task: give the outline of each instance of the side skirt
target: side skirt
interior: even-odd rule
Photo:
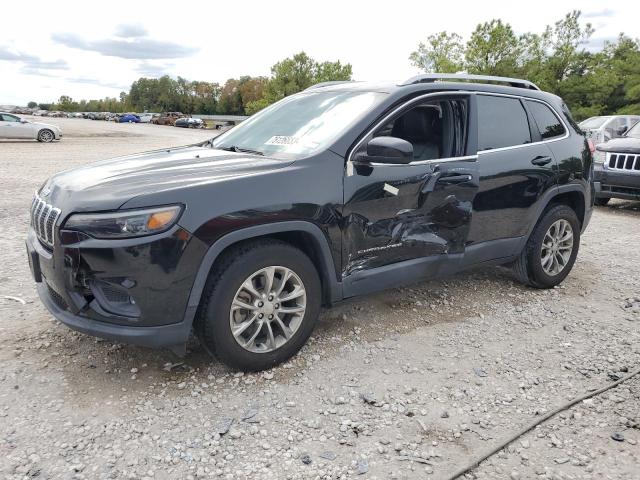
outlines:
[[[388,289],[404,286],[421,281],[430,280],[447,277],[464,270],[482,266],[493,266],[508,263],[516,258],[524,246],[526,237],[494,240],[467,247],[464,254],[437,255],[408,260],[363,271],[354,272],[343,280],[344,299],[352,297],[369,294]]]

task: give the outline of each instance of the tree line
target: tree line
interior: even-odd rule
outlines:
[[[579,11],[572,11],[562,19],[538,33],[517,34],[509,24],[496,19],[478,24],[465,43],[460,33],[443,31],[429,36],[409,57],[410,63],[426,72],[453,73],[463,71],[469,73],[524,78],[534,82],[542,89],[559,95],[566,101],[577,119],[606,114],[640,114],[640,42],[621,33],[617,40],[605,42],[602,49],[594,52],[586,48],[595,31],[589,23],[582,25]],[[317,62],[303,51],[272,66],[270,77],[243,76],[226,80],[224,84],[202,81],[190,81],[181,77],[140,78],[133,83],[128,93],[122,92],[119,97],[77,102],[63,95],[57,103],[40,107],[68,111],[109,111],[114,112],[137,111],[180,111],[185,113],[250,115],[274,102],[319,82],[352,79],[352,66],[338,61]]]
[[[40,104],[41,108],[71,112],[82,111],[138,112],[147,111],[155,112],[176,111],[191,114],[216,114],[249,115],[289,95],[303,90],[316,83],[333,80],[352,80],[352,68],[350,64],[343,64],[339,61],[317,62],[303,51],[272,66],[270,77],[243,76],[229,79],[222,85],[216,82],[190,81],[182,77],[172,78],[167,75],[157,78],[141,78],[133,82],[128,93],[122,92],[119,99],[111,98],[76,102],[67,96],[60,97],[59,101],[51,105]]]
[[[578,120],[597,115],[620,114],[640,114],[640,41],[622,34],[614,41],[607,41],[600,51],[590,51],[585,48],[594,33],[594,28],[588,23],[582,26],[579,11],[572,11],[552,26],[548,26],[540,33],[516,34],[510,25],[499,20],[492,20],[478,25],[465,44],[458,33],[440,32],[430,36],[409,57],[412,64],[427,72],[441,72],[448,73],[462,71],[470,73],[523,78],[534,82],[543,90],[557,94],[563,98]]]

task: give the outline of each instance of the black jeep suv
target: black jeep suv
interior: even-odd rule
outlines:
[[[640,200],[640,122],[638,122],[621,137],[598,145],[594,160],[595,165],[594,172],[594,184],[596,192],[595,204],[605,206],[611,198],[616,198],[634,200]]]
[[[167,347],[182,354],[192,328],[206,349],[228,365],[245,370],[265,369],[287,359],[300,349],[313,330],[321,307],[352,297],[424,279],[431,279],[481,265],[512,264],[518,279],[536,288],[552,288],[569,274],[578,253],[580,235],[590,220],[593,200],[592,152],[561,99],[526,81],[506,78],[432,74],[415,77],[399,85],[351,82],[320,84],[279,101],[227,132],[203,144],[156,151],[104,161],[60,173],[47,180],[33,199],[27,245],[31,267],[42,301],[55,317],[73,329],[109,339],[156,347]]]

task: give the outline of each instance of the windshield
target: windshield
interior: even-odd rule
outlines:
[[[240,151],[248,151],[284,159],[297,159],[314,154],[327,146],[371,109],[382,101],[387,94],[376,92],[311,91],[287,97],[253,116],[234,128],[212,140],[213,148]]]
[[[625,136],[628,137],[636,138],[640,139],[640,121],[639,121],[631,128],[629,130],[626,134]]]
[[[592,129],[597,129],[601,127],[610,117],[604,116],[602,117],[592,117],[580,123],[579,125],[583,130]]]

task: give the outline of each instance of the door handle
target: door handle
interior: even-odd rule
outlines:
[[[453,175],[441,177],[438,180],[439,183],[454,184],[463,183],[472,180],[472,176],[468,174],[464,174],[460,175]]]
[[[549,164],[552,160],[550,156],[538,156],[531,160],[532,165],[533,164],[539,166],[543,166]]]

